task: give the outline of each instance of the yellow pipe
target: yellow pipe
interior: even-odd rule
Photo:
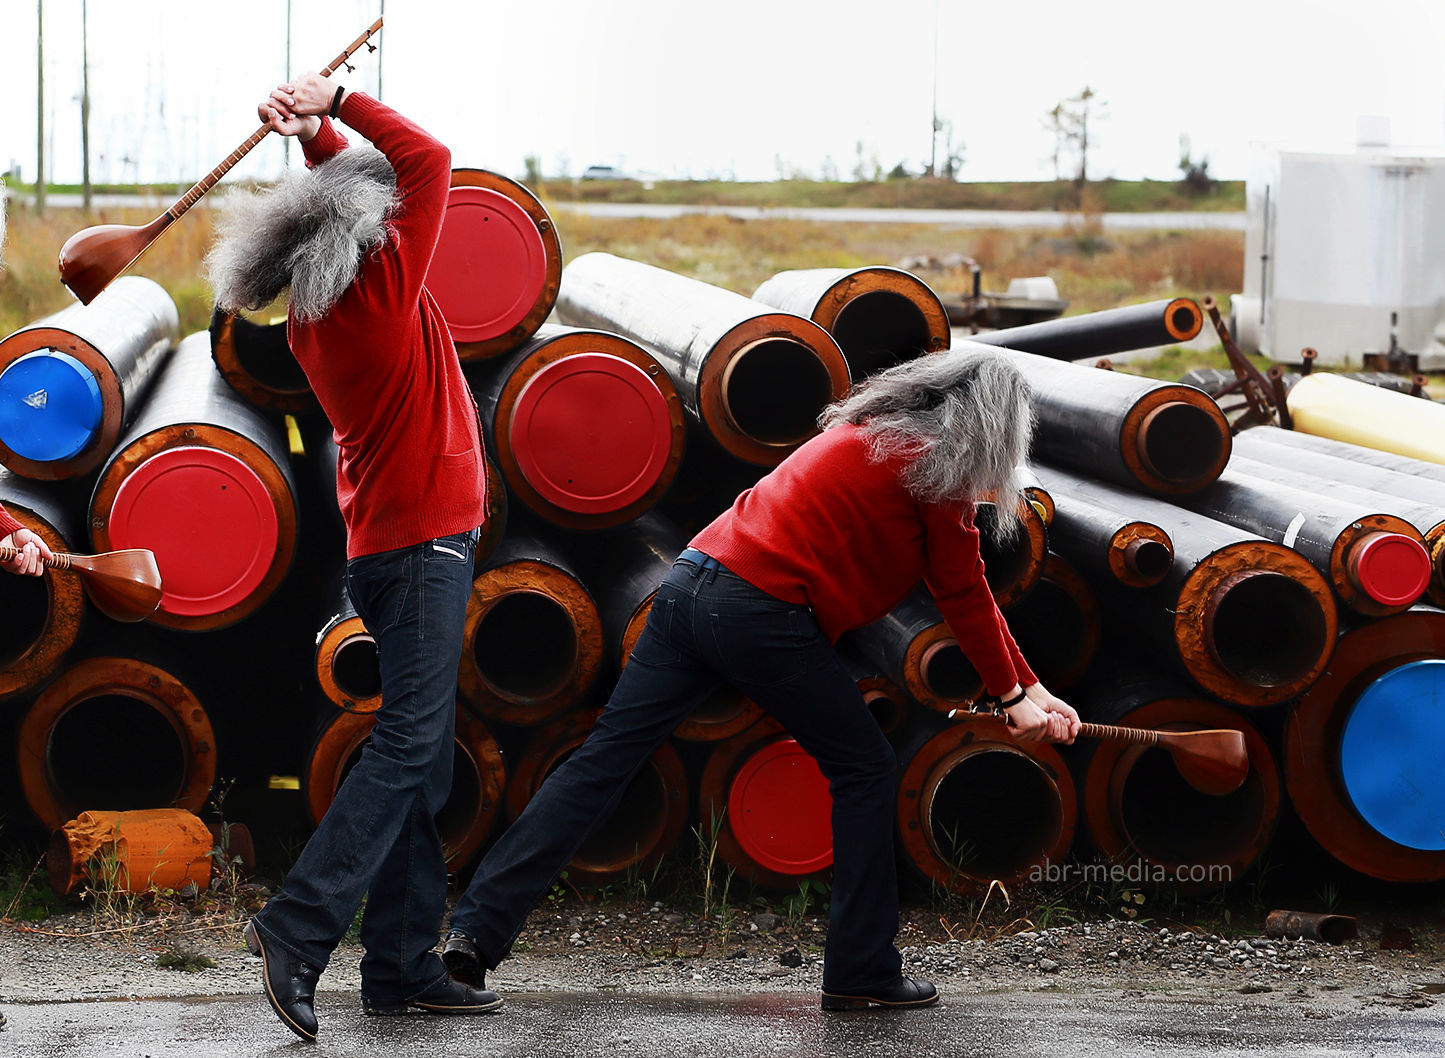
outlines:
[[[1286,401],[1295,430],[1445,465],[1445,405],[1336,375],[1322,373],[1304,376],[1291,388]]]

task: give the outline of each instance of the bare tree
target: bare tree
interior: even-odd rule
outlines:
[[[1054,137],[1053,161],[1056,179],[1064,179],[1065,163],[1076,161],[1077,167],[1072,169],[1074,186],[1081,191],[1087,182],[1087,166],[1090,147],[1090,121],[1105,118],[1106,103],[1096,101],[1096,93],[1086,85],[1078,95],[1059,102],[1046,116],[1044,126]]]

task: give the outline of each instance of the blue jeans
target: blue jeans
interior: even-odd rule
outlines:
[[[474,937],[486,966],[493,969],[510,950],[531,909],[553,883],[594,825],[610,816],[628,783],[701,698],[726,680],[776,718],[815,760],[830,784],[833,801],[834,876],[822,987],[828,991],[865,991],[895,982],[902,963],[893,943],[898,927],[898,897],[893,842],[897,789],[897,760],[858,690],[808,608],[773,598],[694,551],[685,551],[659,588],[643,631],[607,705],[586,741],[545,781],[522,814],[486,855],[454,911],[451,926]]]
[[[253,919],[264,940],[322,970],[352,922],[364,895],[369,894],[362,922],[362,996],[380,1005],[407,1001],[445,977],[445,969],[434,951],[445,909],[447,872],[435,817],[449,795],[452,775],[457,680],[477,535],[475,530],[351,560],[347,564],[347,589],[378,649],[383,701],[373,733],[280,890]]]

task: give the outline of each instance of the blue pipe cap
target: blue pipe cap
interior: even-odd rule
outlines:
[[[1340,747],[1340,773],[1348,796],[1364,821],[1380,834],[1399,845],[1422,851],[1445,851],[1445,783],[1442,779],[1442,767],[1445,763],[1445,659],[1429,659],[1401,665],[1373,681],[1357,699],[1345,724]]]
[[[103,405],[99,384],[93,373],[77,359],[52,348],[21,355],[0,373],[0,442],[20,457],[39,463],[59,462],[73,458],[93,442],[102,423]]]

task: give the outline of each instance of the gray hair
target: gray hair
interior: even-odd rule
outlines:
[[[205,268],[219,308],[232,313],[263,308],[289,288],[290,314],[302,322],[318,320],[336,303],[354,279],[365,255],[383,245],[391,235],[387,221],[395,209],[396,176],[384,154],[369,146],[351,146],[308,171],[291,171],[271,190],[228,196],[218,227],[220,239],[206,257]]]
[[[819,421],[824,428],[849,423],[862,426],[873,460],[883,462],[897,457],[909,461],[901,481],[910,494],[925,502],[947,503],[997,501],[996,538],[1010,541],[1018,531],[1017,502],[1005,499],[1021,495],[1018,467],[1025,462],[1034,426],[1030,386],[1013,359],[1003,351],[954,351],[923,356],[881,371],[854,388],[847,397],[825,409]]]

